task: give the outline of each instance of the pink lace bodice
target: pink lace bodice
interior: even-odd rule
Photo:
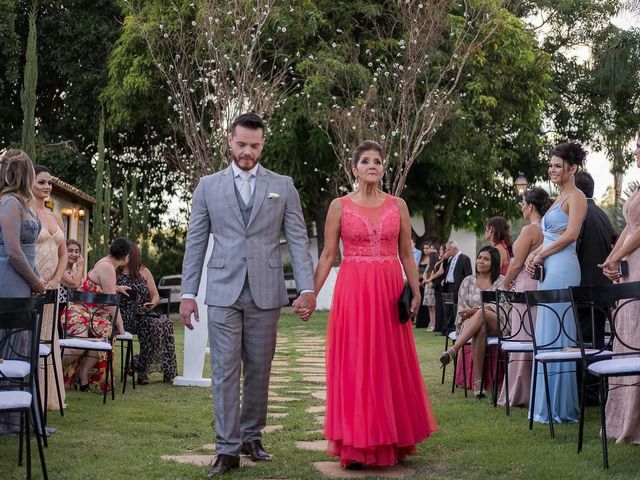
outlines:
[[[634,192],[624,204],[623,209],[623,214],[626,222],[629,228],[627,238],[635,232],[640,226],[640,188],[637,188]]]
[[[396,198],[388,194],[383,203],[377,207],[366,207],[355,204],[348,196],[341,197],[341,236],[343,244],[343,261],[360,261],[373,262],[398,261],[398,239],[400,228],[400,214]]]

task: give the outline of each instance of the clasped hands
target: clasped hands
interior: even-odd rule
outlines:
[[[315,293],[311,292],[307,292],[300,294],[300,296],[294,300],[293,305],[293,311],[298,314],[302,321],[307,321],[311,316],[316,308],[316,298]]]
[[[603,263],[598,265],[598,267],[602,268],[604,276],[613,281],[618,281],[621,277],[619,268],[620,260],[615,260],[611,258],[607,258]]]

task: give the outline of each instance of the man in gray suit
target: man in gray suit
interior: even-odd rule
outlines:
[[[264,144],[265,125],[259,116],[247,112],[233,122],[228,138],[232,162],[225,170],[201,178],[194,192],[182,272],[182,296],[180,314],[185,327],[192,329],[191,316],[198,320],[196,299],[210,232],[213,236],[213,249],[207,266],[206,303],[208,307],[208,326],[214,399],[217,459],[206,478],[222,475],[239,466],[239,453],[248,454],[254,461],[271,460],[261,444],[261,430],[266,426],[269,379],[275,348],[280,307],[288,303],[280,251],[281,230],[285,234],[300,295],[294,303],[294,309],[306,320],[315,308],[312,259],[308,250],[308,237],[298,194],[291,178],[279,175],[264,168],[258,163]],[[243,374],[242,408],[240,408],[240,370]]]

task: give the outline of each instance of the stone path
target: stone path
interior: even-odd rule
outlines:
[[[324,424],[326,393],[325,360],[325,340],[321,337],[309,337],[305,327],[293,328],[299,338],[278,337],[277,341],[276,354],[272,363],[272,375],[270,381],[269,401],[267,419],[280,419],[286,423],[290,413],[294,413],[296,402],[311,398],[317,404],[306,407],[304,411],[311,424],[315,426]],[[413,475],[414,471],[406,466],[398,466],[391,468],[367,468],[357,471],[342,468],[337,460],[321,461],[311,463],[318,473],[318,478],[363,478],[367,477],[386,478],[402,478]],[[286,435],[297,434],[298,440],[293,440],[291,447],[312,452],[319,452],[313,455],[319,455],[327,451],[328,443],[326,439],[314,440],[302,440],[316,437],[324,432],[321,428],[295,431],[290,425]],[[161,460],[204,466],[211,465],[215,460],[215,444],[206,444],[190,450],[212,451],[210,454],[164,455]],[[267,435],[282,431],[288,427],[284,424],[266,425],[262,432]],[[241,456],[241,467],[256,465],[246,456]],[[299,356],[289,356],[294,350]],[[268,450],[269,441],[267,436],[265,444]]]

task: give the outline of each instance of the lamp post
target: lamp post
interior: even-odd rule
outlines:
[[[523,172],[519,172],[519,176],[516,179],[514,183],[516,189],[518,193],[518,195],[522,196],[525,192],[528,186],[528,182],[526,177],[524,176]]]

